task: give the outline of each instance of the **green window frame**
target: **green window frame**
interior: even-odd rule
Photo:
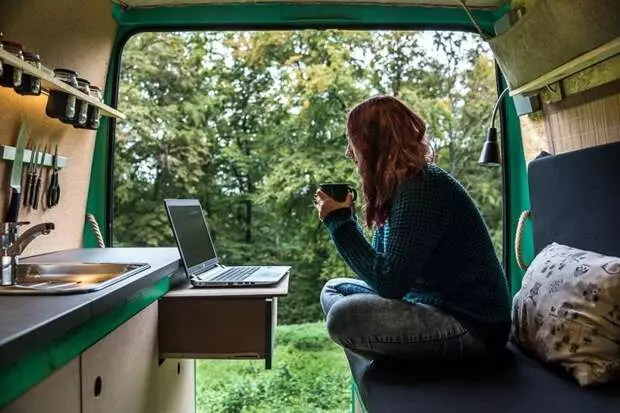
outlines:
[[[457,8],[449,8],[391,5],[331,4],[327,5],[307,4],[271,3],[265,4],[200,5],[184,7],[164,7],[128,9],[117,4],[113,5],[113,16],[119,25],[111,56],[104,97],[107,104],[117,106],[120,63],[124,46],[130,37],[138,33],[150,31],[194,30],[250,30],[328,28],[353,29],[450,30],[477,32],[464,10]],[[504,266],[513,294],[518,290],[523,274],[516,264],[514,248],[514,237],[520,211],[530,208],[526,169],[519,122],[512,99],[507,99],[499,112],[502,133],[504,238]],[[113,228],[113,184],[115,121],[104,118],[97,134],[87,204],[87,212],[93,213],[99,223],[107,246],[111,244]],[[506,6],[493,10],[476,10],[472,14],[483,31],[488,34],[494,34],[494,23],[508,10]],[[89,228],[84,229],[84,247],[97,246],[94,237]],[[527,231],[523,240],[526,254],[532,249],[531,234]],[[496,66],[498,92],[507,86]]]

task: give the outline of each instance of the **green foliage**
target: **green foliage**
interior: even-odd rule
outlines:
[[[162,203],[163,198],[193,197],[202,201],[219,255],[227,264],[282,263],[293,266],[289,296],[281,301],[280,320],[283,324],[315,321],[322,318],[317,296],[325,280],[335,276],[351,276],[318,220],[311,200],[318,183],[326,181],[347,181],[360,185],[353,164],[343,156],[346,140],[344,127],[348,108],[377,92],[399,96],[426,119],[438,164],[460,180],[476,200],[501,254],[501,191],[500,170],[478,167],[477,159],[496,93],[492,58],[475,36],[461,33],[375,32],[327,30],[305,30],[301,31],[146,33],[131,38],[123,52],[119,105],[129,118],[118,125],[115,159],[115,190],[114,241],[116,246],[174,246]]]
[[[350,374],[344,353],[328,336],[323,323],[281,326],[277,328],[276,351],[272,370],[264,370],[264,361],[243,361],[221,360],[197,362],[197,409],[199,413],[279,412],[283,413],[332,412],[343,412],[349,410],[350,392]]]

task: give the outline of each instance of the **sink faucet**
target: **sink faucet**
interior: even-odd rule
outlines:
[[[41,235],[48,235],[55,227],[53,223],[43,223],[35,225],[24,232],[21,236],[17,236],[19,226],[29,224],[28,222],[20,222],[16,223],[12,222],[4,224],[4,230],[2,234],[2,276],[0,285],[5,286],[14,285],[16,278],[16,269],[19,261],[19,257],[30,243],[36,238]]]

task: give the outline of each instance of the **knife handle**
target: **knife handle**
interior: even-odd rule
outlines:
[[[41,176],[39,175],[36,179],[36,181],[34,197],[33,209],[35,209],[36,210],[38,206],[38,201],[41,184]]]
[[[29,189],[31,184],[32,176],[32,172],[28,172],[26,176],[26,179],[24,189],[24,193],[25,195],[23,201],[23,205],[25,208],[28,204],[28,197]]]
[[[35,172],[32,177],[31,185],[29,189],[29,193],[24,195],[28,197],[28,202],[31,207],[34,203],[35,188],[36,172]]]
[[[20,194],[15,188],[11,188],[11,192],[10,203],[8,208],[5,222],[16,223],[18,218],[19,211],[20,205]]]

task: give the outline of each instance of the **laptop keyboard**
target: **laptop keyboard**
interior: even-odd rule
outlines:
[[[251,266],[247,267],[241,267],[231,268],[218,275],[218,276],[212,279],[212,281],[238,281],[243,280],[248,277],[253,273],[257,271],[261,267],[254,267]]]

